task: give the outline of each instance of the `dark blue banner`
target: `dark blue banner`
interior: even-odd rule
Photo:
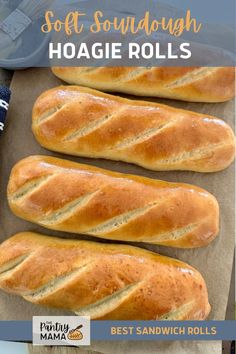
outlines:
[[[103,341],[146,340],[208,340],[232,340],[236,339],[236,321],[91,321],[91,341]],[[0,340],[8,341],[32,342],[32,321],[0,321]]]
[[[129,2],[125,0],[109,0],[67,0],[16,0],[14,1],[3,1],[0,5],[0,67],[18,68],[23,67],[42,66],[168,66],[235,66],[235,0],[229,0],[226,7],[224,0],[184,1],[171,0],[163,2],[155,0],[144,1],[136,0]]]

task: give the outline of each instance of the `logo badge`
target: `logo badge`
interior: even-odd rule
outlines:
[[[90,317],[84,316],[85,317],[75,316],[33,316],[33,345],[50,345],[65,346],[65,345],[72,346],[83,346],[90,345]]]

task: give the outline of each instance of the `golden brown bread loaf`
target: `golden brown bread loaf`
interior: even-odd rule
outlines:
[[[97,158],[104,158],[135,163],[149,169],[156,170],[191,170],[201,172],[212,172],[224,169],[233,161],[235,154],[235,139],[231,128],[223,121],[214,117],[178,109],[163,105],[149,102],[128,100],[120,97],[108,95],[98,91],[76,86],[62,86],[50,90],[44,93],[39,97],[34,106],[32,128],[35,136],[41,145],[51,150],[69,154]]]
[[[128,241],[143,242],[166,245],[176,247],[190,248],[204,246],[214,239],[218,232],[219,214],[218,203],[212,195],[200,188],[191,185],[167,182],[112,172],[97,168],[47,156],[33,156],[25,159],[16,164],[11,173],[8,188],[8,199],[10,207],[14,213],[20,217],[50,229],[91,235],[107,239]]]
[[[200,273],[185,263],[144,250],[132,246],[105,244],[84,241],[68,240],[44,236],[33,233],[25,232],[16,235],[3,243],[0,247],[0,288],[8,292],[14,293],[33,303],[72,311],[79,315],[88,315],[93,319],[114,320],[153,320],[157,319],[180,320],[205,320],[210,310],[206,285]]]
[[[53,67],[52,70],[57,77],[71,84],[81,85],[86,86],[104,91],[121,92],[141,96],[145,96],[162,97],[187,101],[198,102],[222,102],[232,99],[235,95],[235,67]]]

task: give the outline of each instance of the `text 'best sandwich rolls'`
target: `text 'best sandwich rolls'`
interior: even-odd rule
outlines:
[[[235,156],[235,139],[233,131],[225,122],[218,118],[151,102],[130,100],[77,86],[60,86],[45,92],[38,98],[34,106],[32,125],[33,133],[40,144],[48,149],[72,155],[118,160],[133,163],[151,170],[191,170],[201,172],[213,172],[222,170],[230,165]]]
[[[93,319],[117,320],[204,320],[210,311],[206,284],[200,273],[190,266],[180,261],[138,248],[126,245],[118,245],[106,244],[84,241],[59,239],[28,232],[24,232],[16,235],[3,243],[0,247],[0,288],[8,292],[22,296],[26,300],[36,304],[72,311],[81,316],[89,316]]]
[[[85,234],[113,240],[144,242],[184,248],[191,248],[205,246],[217,236],[219,225],[219,208],[215,197],[201,188],[191,185],[179,183],[173,183],[136,176],[113,172],[91,166],[76,163],[47,156],[32,156],[18,162],[11,171],[8,187],[8,199],[10,208],[17,216],[48,228],[68,232]]]

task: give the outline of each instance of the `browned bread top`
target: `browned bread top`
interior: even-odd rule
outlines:
[[[205,246],[217,236],[219,224],[219,208],[216,199],[208,192],[198,187],[180,183],[172,183],[131,175],[122,174],[47,156],[31,156],[17,163],[12,170],[8,186],[8,201],[13,212],[20,217],[38,224],[50,229],[91,235],[107,239],[145,242],[170,246],[188,248]]]
[[[71,84],[81,85],[105,91],[120,92],[144,96],[162,97],[187,101],[204,102],[222,102],[232,99],[235,95],[235,68],[233,67],[134,67],[53,67],[52,70],[55,75],[61,79]]]
[[[97,91],[77,86],[60,86],[45,92],[39,97],[34,105],[32,127],[35,136],[41,145],[51,150],[73,155],[84,156],[96,158],[104,158],[135,163],[151,170],[191,170],[201,172],[212,172],[224,169],[234,160],[235,152],[235,138],[232,130],[225,122],[212,116],[179,109],[164,105],[142,101],[129,100]]]
[[[0,289],[20,295],[27,300],[34,303],[73,311],[80,315],[88,315],[95,319],[130,320],[153,320],[158,319],[181,320],[202,320],[206,318],[210,310],[206,285],[200,273],[185,263],[144,250],[134,247],[123,245],[104,244],[85,241],[67,240],[43,236],[35,233],[24,232],[16,235],[3,243],[0,247]]]

